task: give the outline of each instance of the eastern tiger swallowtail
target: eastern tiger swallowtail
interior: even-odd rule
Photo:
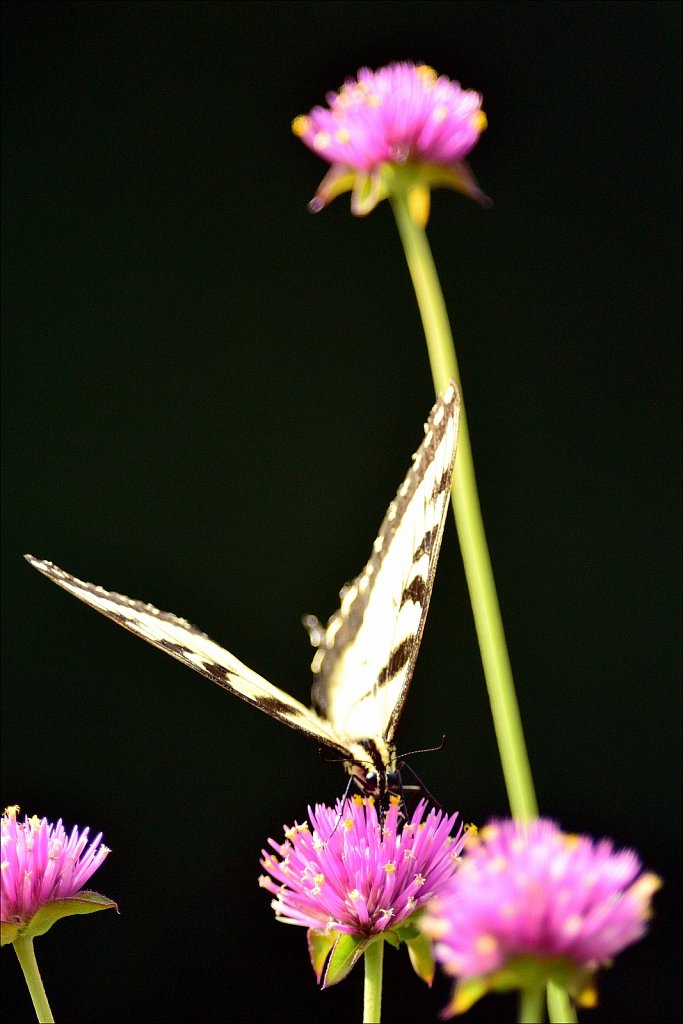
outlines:
[[[313,660],[312,708],[308,708],[282,690],[269,683],[187,621],[147,604],[77,579],[50,562],[25,555],[31,565],[74,596],[239,697],[341,756],[346,768],[364,794],[377,797],[381,805],[394,785],[396,762],[394,737],[407,694],[426,618],[448,505],[457,438],[460,401],[456,386],[452,381],[431,410],[423,439],[405,479],[387,511],[365,568],[341,593],[341,606],[323,629],[312,616],[307,620],[313,644],[318,648]]]

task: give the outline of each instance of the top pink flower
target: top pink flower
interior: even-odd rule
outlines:
[[[429,173],[417,174],[424,184],[450,184],[480,200],[485,199],[462,161],[474,146],[487,122],[481,107],[482,96],[438,75],[428,66],[398,61],[376,71],[360,68],[356,79],[348,79],[339,92],[327,94],[328,109],[317,105],[308,115],[297,116],[292,125],[293,132],[311,149],[333,165],[311,206],[319,210],[340,192],[353,187],[355,196],[354,213],[365,214],[392,191],[386,179],[380,186],[380,179],[387,166],[421,168]],[[360,192],[363,187],[373,195],[371,205],[361,199]],[[367,188],[374,181],[375,189]]]

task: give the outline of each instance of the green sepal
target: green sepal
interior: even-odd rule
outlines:
[[[461,1014],[467,1011],[483,996],[490,992],[507,992],[514,989],[523,990],[543,989],[550,982],[569,993],[578,1005],[586,1007],[595,1006],[597,1001],[592,972],[579,966],[569,958],[518,957],[510,961],[502,968],[489,974],[460,979],[456,985],[449,1008],[453,1014]]]
[[[366,216],[376,207],[381,200],[387,197],[387,192],[384,182],[382,171],[380,170],[369,174],[358,172],[352,189],[351,206],[352,213],[356,216]]]
[[[432,951],[432,942],[430,938],[416,930],[417,934],[414,938],[405,938],[411,963],[416,975],[431,988],[435,973],[435,963]]]
[[[1,940],[0,944],[3,946],[7,944],[13,943],[21,931],[22,925],[18,924],[14,924],[7,922],[2,922],[0,926],[0,934]]]
[[[381,940],[382,936],[357,936],[345,934],[339,934],[335,942],[328,960],[321,988],[328,988],[340,982],[346,978],[371,942]]]
[[[330,168],[320,184],[314,197],[309,204],[309,210],[314,213],[319,212],[327,206],[337,196],[353,189],[357,174],[355,170],[344,165],[335,163]]]
[[[432,940],[422,933],[414,922],[418,914],[412,916],[405,924],[392,931],[398,940],[406,944],[412,966],[418,977],[431,987],[435,973],[435,963],[432,953]]]
[[[400,942],[408,942],[420,935],[421,933],[414,923],[415,915],[413,915],[397,928],[391,930],[397,936]]]
[[[333,931],[321,931],[310,928],[307,933],[308,950],[311,963],[315,973],[317,982],[320,983],[326,961],[330,952],[338,938],[340,933]]]
[[[485,207],[493,205],[490,198],[484,194],[466,161],[458,161],[448,165],[415,163],[408,161],[402,164],[382,163],[371,172],[361,171],[340,163],[332,164],[309,204],[311,212],[318,212],[325,208],[333,199],[347,191],[351,191],[351,211],[356,216],[366,216],[382,201],[400,191],[409,194],[411,215],[420,226],[424,228],[429,217],[430,199],[430,189],[434,187],[447,187],[461,192]]]
[[[106,909],[114,909],[118,911],[118,907],[115,902],[93,891],[83,890],[74,896],[59,900],[49,902],[39,909],[26,924],[2,924],[2,944],[13,942],[20,936],[24,939],[31,939],[44,934],[59,920],[65,917],[82,914],[87,914]]]

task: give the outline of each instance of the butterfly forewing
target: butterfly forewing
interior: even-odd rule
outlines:
[[[425,431],[425,437],[402,484],[383,521],[370,558],[361,574],[345,592],[339,611],[330,619],[314,661],[313,709],[308,708],[253,671],[187,621],[149,605],[80,580],[48,562],[26,555],[31,565],[74,596],[235,695],[342,756],[353,770],[354,765],[364,772],[369,764],[386,777],[393,737],[409,685],[425,621],[447,509],[457,437],[459,398],[455,384],[451,383],[432,410]]]
[[[367,737],[392,741],[408,690],[426,617],[447,512],[458,431],[459,395],[452,383],[435,404],[425,428],[425,437],[402,484],[383,521],[370,558],[362,572],[343,593],[341,607],[330,620],[312,665],[316,680],[313,689],[314,705],[330,723],[337,735],[355,739]]]
[[[340,747],[328,723],[287,693],[265,680],[187,621],[153,606],[80,580],[51,563],[26,555],[31,565],[73,595],[111,619],[247,702],[343,755],[346,748]]]

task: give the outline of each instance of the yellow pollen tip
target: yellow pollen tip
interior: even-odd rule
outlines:
[[[488,125],[488,120],[486,115],[483,110],[477,110],[473,116],[473,127],[480,132],[484,131]]]
[[[384,865],[384,869],[386,874],[394,874],[396,871],[396,867],[393,862],[389,862]]]
[[[434,82],[437,77],[435,70],[431,66],[425,65],[420,65],[415,68],[416,75],[421,79],[423,83],[428,84]]]
[[[389,798],[389,802],[390,804],[395,806],[400,804],[401,800],[401,798],[397,795],[391,795]]]
[[[335,140],[340,143],[344,144],[350,142],[350,134],[346,127],[338,130],[335,134]]]
[[[598,1003],[598,996],[596,988],[593,986],[588,986],[580,992],[577,998],[578,1005],[585,1009],[595,1008]]]
[[[647,900],[662,887],[663,883],[661,878],[653,873],[646,873],[636,880],[627,891],[629,895],[643,901]]]
[[[305,115],[299,115],[293,119],[291,126],[292,132],[298,137],[302,137],[309,131],[311,124],[310,118]]]
[[[352,830],[354,828],[354,824],[352,820],[353,819],[348,818],[346,819],[345,819],[343,824],[344,828],[348,831]]]

